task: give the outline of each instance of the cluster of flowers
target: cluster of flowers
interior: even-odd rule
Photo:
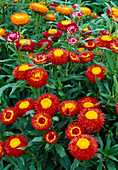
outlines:
[[[48,130],[47,132],[44,133],[44,140],[49,143],[55,143],[58,138],[58,134],[53,130],[49,130],[50,127],[51,127],[53,121],[52,116],[58,111],[61,115],[69,117],[78,115],[78,122],[71,123],[71,124],[66,127],[65,133],[66,137],[70,140],[69,146],[70,152],[75,158],[82,160],[87,160],[94,156],[97,151],[98,145],[96,139],[90,135],[91,133],[96,132],[98,133],[101,129],[104,124],[105,119],[104,114],[100,109],[101,105],[97,103],[101,102],[96,98],[90,97],[85,96],[85,97],[78,100],[77,102],[72,100],[60,102],[60,101],[56,95],[51,94],[47,93],[37,98],[36,102],[32,98],[18,101],[15,105],[15,107],[9,107],[3,110],[1,114],[0,115],[0,121],[5,125],[9,125],[15,122],[18,117],[25,117],[26,112],[31,110],[35,110],[36,112],[33,116],[31,121],[34,128],[40,131],[44,131]],[[26,139],[21,135],[16,135],[18,136],[13,136],[7,139],[5,143],[5,148],[6,152],[9,156],[13,156],[15,157],[20,155],[23,154],[26,149],[22,150],[18,149],[20,147],[26,147],[27,145]],[[1,157],[3,154],[4,148],[3,150],[2,148],[1,152]],[[1,147],[3,148],[3,144],[1,141]],[[87,131],[89,131],[89,134],[87,134]],[[18,150],[18,152],[14,151]]]

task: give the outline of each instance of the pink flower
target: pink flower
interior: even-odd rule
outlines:
[[[8,32],[5,37],[6,41],[14,43],[12,42],[14,42],[19,40],[20,36],[21,35],[17,33],[17,30],[16,32],[12,31],[13,32]]]
[[[67,30],[67,34],[74,34],[78,32],[78,26],[74,24],[72,24],[68,26],[66,32]]]
[[[70,36],[67,40],[68,43],[72,45],[75,45],[79,40],[79,38],[71,37]]]
[[[79,19],[85,15],[81,12],[79,11],[75,11],[77,12],[74,12],[71,14],[72,18],[73,18],[76,19],[74,18]]]

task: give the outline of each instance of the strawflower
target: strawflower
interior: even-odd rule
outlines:
[[[77,55],[77,54],[73,52],[74,53],[70,52],[69,61],[74,63],[78,63],[80,60],[79,55]]]
[[[1,140],[0,143],[0,159],[5,155],[4,144]]]
[[[12,31],[13,32],[8,32],[5,36],[6,41],[10,42],[14,43],[12,42],[18,41],[20,37],[20,33],[18,34],[16,30],[16,32]]]
[[[66,32],[67,30],[67,34],[72,34],[73,35],[77,33],[78,31],[78,26],[74,24],[71,24],[67,27]]]
[[[29,23],[30,22],[30,18],[28,14],[24,13],[16,13],[12,14],[12,16],[10,18],[12,24],[20,26],[20,25],[24,25]]]
[[[68,43],[72,45],[78,44],[77,43],[79,40],[79,38],[73,37],[69,37],[67,40]]]
[[[100,47],[104,47],[109,48],[111,43],[112,43],[116,40],[115,39],[108,35],[104,35],[96,37],[95,41],[98,46]]]
[[[44,38],[47,38],[47,40],[50,36],[53,41],[55,40],[58,40],[62,35],[63,32],[61,30],[51,29],[45,32],[42,33],[44,34],[42,34]]]
[[[73,18],[76,19],[74,18],[79,19],[81,18],[85,15],[83,13],[79,11],[76,11],[71,14],[72,18]]]
[[[73,11],[71,8],[64,5],[60,5],[55,8],[55,12],[58,12],[63,15],[70,15]]]
[[[33,50],[35,47],[36,42],[33,41],[29,39],[22,39],[17,41],[16,42],[16,46],[17,50],[24,51],[33,51]]]
[[[1,27],[0,28],[0,36],[2,36],[3,37],[6,33],[5,29]]]
[[[91,51],[85,51],[87,52],[83,52],[79,55],[80,61],[80,62],[85,63],[89,62],[89,61],[93,60],[94,56],[95,56],[93,52]]]
[[[45,142],[52,144],[52,143],[56,143],[58,136],[58,135],[54,130],[50,130],[47,132],[43,134],[45,135],[44,138]]]
[[[51,14],[47,14],[45,18],[44,19],[44,20],[49,21],[56,21],[56,16],[55,15],[50,13]]]
[[[92,40],[88,40],[85,42],[87,43],[82,45],[86,48],[84,49],[89,49],[90,50],[95,49],[96,45],[96,42]]]
[[[48,55],[45,54],[47,53],[42,54],[44,53],[40,54],[37,54],[32,60],[35,64],[39,65],[39,64],[43,65],[41,64],[46,64],[48,61]]]
[[[65,21],[58,22],[57,25],[56,25],[59,30],[61,30],[66,31],[68,26],[72,24],[77,25],[76,22],[69,20],[63,20]]]
[[[52,47],[52,42],[50,40],[46,39],[41,39],[43,40],[38,41],[38,47],[40,48],[47,43],[46,47],[43,49],[46,50]]]
[[[80,8],[82,12],[85,16],[90,16],[91,12],[91,9],[87,7],[80,7]]]
[[[33,11],[41,13],[45,13],[49,11],[49,10],[45,5],[45,3],[40,3],[42,2],[38,3],[40,2],[33,2],[29,4],[29,9],[33,10]]]

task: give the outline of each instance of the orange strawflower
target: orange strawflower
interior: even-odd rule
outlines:
[[[0,143],[0,159],[5,155],[4,144],[1,140]]]
[[[58,12],[63,15],[70,15],[73,11],[71,8],[64,5],[60,5],[55,8],[55,12]]]
[[[84,47],[84,46],[78,46],[77,48],[79,49],[76,51],[81,52],[86,49]]]
[[[55,114],[58,108],[58,106],[60,102],[60,101],[56,95],[51,94],[47,93],[48,94],[45,94],[37,98],[37,100],[35,102],[35,110],[38,111],[43,111],[52,115]]]
[[[45,69],[39,68],[36,68],[32,69],[31,70],[29,69],[26,76],[26,80],[30,86],[37,88],[44,86],[47,82],[48,80],[48,76],[47,71],[43,70]]]
[[[89,81],[94,82],[96,83],[95,78],[96,76],[99,81],[104,81],[102,80],[106,78],[105,72],[106,74],[106,69],[99,65],[93,65],[89,67],[88,68],[86,71],[86,75]]]
[[[47,14],[45,18],[44,19],[44,20],[49,21],[56,21],[56,16],[55,15],[50,13],[51,14]]]
[[[54,48],[56,49],[51,49],[48,54],[49,61],[53,64],[56,65],[61,65],[67,63],[69,56],[69,51],[64,50],[66,49],[58,48]]]
[[[93,60],[95,55],[94,54],[92,51],[87,51],[85,52],[81,52],[83,53],[79,54],[80,62],[85,63],[90,61]]]
[[[18,116],[22,117],[27,111],[35,109],[34,108],[34,100],[32,98],[28,98],[28,99],[18,101],[15,105],[15,111],[17,112]]]
[[[93,137],[87,134],[82,134],[84,135],[79,135],[79,136],[71,140],[68,147],[70,152],[76,159],[81,160],[89,160],[93,158],[91,157],[95,157],[98,148],[98,144],[96,139]]]
[[[51,127],[52,123],[52,118],[50,114],[43,112],[36,112],[33,117],[32,120],[32,124],[34,128],[40,131],[47,130]]]
[[[2,36],[3,37],[6,33],[5,29],[1,27],[0,28],[0,36]]]
[[[35,52],[30,52],[32,53],[28,53],[28,57],[31,59],[33,59],[33,54],[34,56]]]
[[[69,101],[64,101],[59,105],[58,110],[59,111],[61,115],[70,117],[73,116],[74,116],[79,113],[78,112],[77,102],[72,100],[67,100]]]
[[[85,134],[86,131],[85,128],[82,127],[82,124],[81,126],[79,122],[75,122],[67,126],[65,133],[66,137],[70,140],[71,140],[76,137],[77,137],[82,134]]]
[[[81,110],[79,115],[78,116],[78,121],[82,126],[88,130],[89,130],[89,133],[96,132],[94,131],[98,132],[100,131],[104,124],[105,118],[104,113],[101,113],[103,112],[99,109],[90,108],[86,108],[86,109]]]
[[[29,4],[29,9],[30,9],[36,12],[43,13],[43,14],[49,11],[49,10],[45,5],[45,3],[40,3],[42,2],[38,3],[40,2],[33,2]]]
[[[0,115],[0,121],[5,125],[9,125],[13,123],[14,123],[18,116],[17,113],[13,107],[9,107],[5,109],[4,109]]]
[[[80,8],[82,12],[85,16],[89,16],[91,13],[91,9],[87,7],[80,7]]]
[[[20,25],[24,25],[29,23],[30,22],[30,18],[28,14],[24,13],[14,13],[11,17],[10,19],[12,24],[20,26]]]
[[[5,146],[6,154],[9,156],[16,157],[21,155],[27,150],[25,149],[17,149],[21,147],[26,147],[27,145],[27,140],[24,136],[20,135],[15,135],[17,136],[10,136],[5,142]]]
[[[58,134],[53,130],[49,130],[48,132],[44,133],[45,137],[44,135],[44,140],[47,142],[53,144],[51,143],[56,143],[58,136],[57,137]]]

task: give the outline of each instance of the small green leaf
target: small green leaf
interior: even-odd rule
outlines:
[[[55,144],[55,146],[56,152],[61,156],[59,157],[64,157],[66,154],[65,149],[59,144]]]

